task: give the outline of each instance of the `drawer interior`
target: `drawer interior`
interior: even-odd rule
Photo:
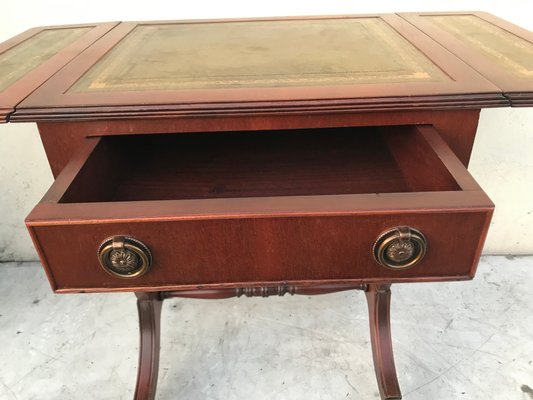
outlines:
[[[461,189],[438,155],[419,131],[408,126],[391,127],[373,127],[247,132],[228,132],[162,135],[124,135],[96,138],[97,142],[79,171],[59,200],[60,203],[198,199],[283,196],[449,191]]]
[[[63,292],[86,291],[182,289],[224,283],[230,287],[277,282],[399,282],[417,280],[467,279],[473,276],[494,206],[432,125],[390,127],[151,135],[94,136],[85,139],[45,196],[25,220],[55,290]],[[423,233],[429,245],[424,260],[413,269],[393,270],[379,266],[374,257],[373,246],[381,233],[399,226],[409,226]],[[96,255],[103,241],[114,236],[127,236],[145,243],[153,257],[153,266],[145,275],[129,280],[110,275],[102,267]]]

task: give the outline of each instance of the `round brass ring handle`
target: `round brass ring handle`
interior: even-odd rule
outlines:
[[[381,265],[387,268],[398,270],[411,268],[420,262],[426,254],[427,248],[427,241],[425,237],[419,230],[405,226],[399,226],[384,232],[379,236],[373,248],[374,259]]]
[[[131,237],[121,236],[108,237],[99,247],[98,252],[98,258],[101,265],[106,272],[116,277],[125,278],[134,278],[142,276],[150,269],[152,262],[152,256],[147,246],[140,241]]]

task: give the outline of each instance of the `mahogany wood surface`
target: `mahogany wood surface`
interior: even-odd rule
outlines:
[[[253,286],[238,288],[225,288],[203,289],[184,290],[161,292],[162,299],[173,298],[217,299],[224,299],[243,296],[248,297],[259,297],[282,296],[286,294],[295,295],[321,295],[350,290],[362,290],[366,289],[366,285],[347,283],[349,284],[317,284],[305,286],[306,285],[290,285],[285,283],[275,286]]]
[[[147,293],[143,292],[136,292],[139,315],[141,340],[138,375],[134,400],[154,400],[156,392],[160,346],[160,321],[162,301],[171,298],[220,299],[245,296],[250,297],[262,297],[290,295],[319,295],[348,290],[365,290],[369,310],[370,330],[375,369],[380,395],[383,400],[401,399],[401,395],[394,365],[390,326],[390,284],[376,285],[332,284],[317,284],[306,286],[293,286],[285,283],[277,286],[253,286],[242,288],[199,289]]]
[[[383,400],[396,400],[402,398],[395,367],[392,344],[390,320],[390,306],[391,296],[390,285],[380,285],[370,284],[365,291],[369,312],[369,320],[374,366],[380,395]]]
[[[267,130],[347,127],[432,124],[464,164],[468,165],[479,118],[479,110],[457,110],[455,111],[418,111],[327,114],[307,114],[288,116],[258,116],[236,117],[191,118],[142,119],[69,122],[39,122],[38,126],[41,137],[53,174],[57,176],[87,136],[106,136],[110,135],[203,132],[246,131],[251,134]]]
[[[52,287],[57,293],[130,291],[136,293],[141,341],[135,400],[155,400],[160,346],[160,318],[163,299],[175,297],[217,299],[240,297],[325,294],[343,290],[365,289],[369,312],[373,358],[381,399],[401,399],[392,350],[390,319],[390,283],[462,280],[474,277],[494,206],[467,170],[481,107],[533,105],[531,79],[521,78],[495,62],[418,13],[359,16],[322,16],[255,19],[136,22],[89,24],[95,27],[0,93],[0,122],[35,121],[56,181],[25,221]],[[175,85],[166,89],[150,89],[104,90],[107,71],[95,89],[89,84],[93,67],[107,58],[141,27],[190,26],[205,24],[300,23],[333,20],[336,25],[360,18],[386,26],[380,34],[392,35],[425,60],[409,71],[421,74],[387,82],[366,78],[358,83],[314,84],[311,76],[308,83],[264,84],[194,87]],[[141,240],[152,251],[153,266],[144,276],[124,280],[104,272],[95,254],[103,239],[124,234]],[[374,260],[373,245],[383,230],[406,225],[422,231],[429,245],[424,259],[410,270],[385,269]],[[533,43],[532,33],[484,13],[469,13],[526,42]],[[32,29],[0,45],[1,54],[49,27]]]
[[[533,86],[530,77],[520,77],[523,71],[510,71],[436,24],[429,22],[424,13],[378,15],[293,17],[260,19],[130,22],[86,25],[95,27],[0,92],[0,122],[36,122],[56,181],[25,221],[53,289],[57,293],[130,291],[136,293],[140,328],[140,352],[135,400],[155,400],[160,348],[160,318],[163,299],[179,297],[210,299],[241,297],[326,294],[344,290],[365,290],[368,305],[374,366],[382,400],[402,399],[393,358],[390,319],[391,283],[462,280],[474,277],[494,206],[467,170],[481,107],[533,105]],[[317,84],[315,69],[302,78],[298,65],[284,65],[290,70],[284,84],[275,83],[280,71],[257,80],[239,77],[209,84],[174,82],[168,88],[146,89],[149,85],[105,87],[117,64],[126,65],[125,73],[135,84],[135,65],[125,57],[115,57],[110,69],[97,70],[141,28],[185,26],[272,24],[319,24],[332,19],[334,27],[359,19],[358,34],[366,35],[368,25],[379,25],[378,36],[391,38],[391,52],[379,63],[379,47],[368,60],[379,69],[351,71],[347,68]],[[152,251],[153,265],[146,275],[124,280],[103,271],[95,252],[105,238],[123,234],[141,240]],[[429,245],[424,259],[410,270],[385,269],[374,260],[373,246],[380,233],[397,226],[410,226],[423,232]],[[461,13],[482,19],[525,44],[533,43],[532,33],[484,13]],[[0,44],[0,56],[43,31],[62,27],[38,27]],[[148,79],[158,78],[151,75],[165,59],[145,57],[156,69],[148,69]],[[382,67],[392,60],[398,61],[399,69]],[[186,79],[163,68],[172,79]],[[361,50],[352,65],[360,66]],[[345,62],[323,64],[342,68]],[[172,52],[176,43],[165,38]],[[385,69],[389,78],[378,77]]]
[[[118,22],[111,22],[108,23],[72,25],[52,26],[48,26],[30,29],[0,44],[0,55],[42,32],[46,30],[83,27],[92,27],[92,29],[50,58],[39,65],[17,81],[0,92],[0,123],[7,122],[8,115],[13,112],[16,106],[60,69],[84,50],[118,24]]]
[[[124,22],[88,49],[43,85],[37,92],[20,104],[13,116],[14,121],[68,120],[148,117],[193,116],[209,117],[213,116],[280,115],[299,113],[347,112],[379,110],[436,109],[475,108],[509,105],[499,89],[435,41],[424,35],[414,26],[395,14],[374,15],[410,42],[450,78],[444,81],[360,84],[356,85],[278,87],[245,88],[122,91],[98,92],[72,92],[68,90],[82,76],[138,25],[179,23],[184,24],[203,23],[207,21],[165,21],[149,23]],[[322,17],[300,17],[306,20],[360,18],[362,16],[342,16]],[[208,23],[223,23],[237,20],[215,20]],[[252,23],[258,19],[237,21]],[[284,19],[271,17],[272,22]],[[284,20],[294,20],[298,18],[292,17]]]
[[[106,146],[107,138],[91,138],[58,177],[51,189],[26,220],[39,249],[43,263],[48,270],[54,289],[61,291],[156,290],[168,290],[223,285],[236,287],[259,282],[306,282],[310,280],[329,282],[394,282],[418,280],[466,279],[473,276],[492,211],[492,204],[433,127],[420,127],[388,128],[384,135],[395,139],[387,146],[390,152],[405,153],[405,143],[411,143],[418,159],[416,170],[408,171],[409,163],[404,156],[396,156],[400,172],[419,176],[405,181],[407,187],[403,193],[378,193],[272,196],[256,193],[257,197],[137,201],[95,201],[106,172],[116,159]],[[427,255],[417,268],[394,271],[377,266],[371,250],[374,241],[383,230],[399,225],[408,225],[424,231],[430,244]],[[95,252],[101,242],[109,236],[126,234],[141,240],[153,251],[154,263],[152,271],[138,279],[126,280],[110,276],[99,267]],[[81,191],[78,198],[68,190],[77,186]],[[155,182],[153,189],[159,194],[159,184]],[[433,174],[437,178],[431,181],[425,179]],[[73,267],[72,259],[81,260]]]
[[[160,324],[162,303],[162,299],[159,293],[142,293],[136,293],[139,319],[140,341],[139,359],[136,388],[134,396],[134,400],[154,400],[156,393],[159,364],[160,344]]]
[[[337,128],[329,129],[267,131],[252,136],[247,132],[227,133],[104,137],[89,157],[86,164],[60,200],[61,203],[106,202],[286,196],[442,191],[459,190],[458,186],[426,142],[418,140],[414,131],[396,132],[380,132],[375,128]],[[420,172],[432,168],[432,174]],[[424,157],[412,157],[413,152]]]
[[[446,31],[429,20],[426,16],[450,16],[471,15],[489,23],[515,36],[517,40],[524,40],[533,46],[533,32],[510,23],[493,15],[482,12],[446,12],[438,13],[427,12],[423,13],[401,13],[400,16],[411,23],[434,40],[438,42],[500,88],[505,95],[510,101],[512,106],[533,106],[533,81],[532,76],[517,76],[513,74],[502,64],[495,62],[466,42]],[[531,61],[529,66],[531,71]]]
[[[482,52],[470,47],[462,40],[424,18],[428,13],[406,13],[402,14],[322,16],[255,19],[165,21],[94,24],[94,29],[33,70],[0,94],[0,113],[4,122],[8,116],[13,121],[99,120],[149,118],[237,116],[262,116],[360,112],[372,111],[462,109],[512,105],[527,106],[533,104],[531,80],[528,76],[519,78],[497,63],[491,62]],[[316,86],[309,85],[251,88],[144,90],[100,92],[79,92],[69,90],[87,72],[138,26],[179,25],[269,22],[275,23],[297,21],[355,20],[359,19],[378,19],[404,38],[448,76],[449,80],[420,82],[370,83]],[[431,13],[431,15],[473,15],[527,42],[532,43],[532,33],[486,13],[464,13]],[[0,53],[17,45],[44,29],[69,27],[70,26],[36,28],[0,44]]]

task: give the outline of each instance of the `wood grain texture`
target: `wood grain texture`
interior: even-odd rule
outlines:
[[[307,280],[324,281],[350,281],[356,283],[380,281],[400,282],[409,280],[470,277],[478,260],[476,252],[489,211],[454,212],[448,210],[440,212],[407,212],[379,215],[327,216],[323,217],[247,218],[220,220],[134,222],[130,223],[108,222],[77,224],[29,226],[44,252],[45,266],[53,271],[56,288],[77,292],[89,289],[105,291],[112,288],[141,288],[146,289],[192,287],[249,282],[267,284],[274,282],[288,282],[296,284]],[[428,239],[429,249],[424,259],[415,269],[394,271],[380,267],[373,259],[372,248],[375,240],[385,230],[398,225],[409,225],[421,230]],[[105,237],[126,234],[143,241],[150,249],[154,258],[152,271],[137,279],[127,280],[112,277],[103,270],[96,259],[96,250]]]
[[[467,170],[481,107],[533,105],[531,82],[517,77],[523,69],[502,72],[498,63],[488,63],[482,51],[471,55],[452,33],[426,24],[421,14],[391,15],[298,17],[236,20],[132,22],[99,25],[0,93],[0,121],[36,121],[56,181],[25,221],[53,290],[58,293],[131,291],[136,293],[141,337],[136,400],[155,400],[160,346],[160,313],[163,299],[177,297],[214,299],[292,294],[313,295],[353,289],[366,290],[375,370],[382,399],[401,399],[392,350],[390,323],[390,284],[396,282],[445,281],[471,279],[475,273],[494,206]],[[153,253],[153,268],[145,275],[128,281],[105,273],[95,253],[104,238],[124,234],[143,241]],[[374,261],[373,244],[382,231],[406,224],[423,232],[429,244],[424,259],[412,269],[390,270]],[[495,26],[524,43],[531,40],[531,33],[479,12],[475,16]],[[36,34],[36,29],[0,45],[0,54]],[[211,64],[201,65],[202,52],[212,55]],[[349,51],[351,47],[361,49],[355,58]],[[177,45],[185,52],[171,52]]]
[[[374,366],[380,395],[382,400],[398,400],[402,398],[396,372],[393,352],[390,319],[390,308],[391,296],[390,285],[380,285],[370,284],[365,291],[369,310],[369,320]]]
[[[115,46],[121,46],[122,40],[140,26],[157,26],[157,23],[123,23],[84,52],[59,73],[46,82],[37,92],[20,105],[12,120],[21,121],[103,119],[145,117],[165,117],[269,115],[281,115],[299,113],[336,112],[361,112],[375,110],[442,109],[471,108],[507,105],[507,101],[502,95],[500,90],[434,41],[397,15],[388,15],[290,18],[260,20],[261,24],[288,24],[303,21],[313,24],[334,18],[344,25],[346,20],[352,20],[374,18],[401,40],[405,39],[426,58],[446,75],[449,79],[418,82],[343,84],[318,86],[303,83],[298,86],[279,85],[270,87],[263,85],[260,89],[252,87],[227,87],[223,89],[212,88],[152,90],[115,90],[107,92],[81,92],[68,90],[97,63],[113,53]],[[212,24],[255,24],[258,20],[226,20],[208,22]],[[206,22],[184,21],[158,23],[166,27],[173,24],[200,24]],[[294,66],[287,63],[288,70]],[[399,58],[405,58],[403,52]],[[312,39],[308,45],[312,47]]]
[[[162,302],[161,297],[159,293],[136,293],[139,319],[140,343],[138,369],[136,387],[134,396],[134,400],[154,400],[156,393],[159,364],[160,344],[160,325]]]
[[[479,110],[461,110],[459,111],[434,111],[382,112],[347,114],[312,114],[270,117],[251,116],[245,117],[185,118],[113,120],[70,122],[40,122],[38,126],[41,138],[53,173],[56,177],[70,159],[87,136],[98,136],[171,133],[245,131],[252,135],[267,130],[346,127],[353,126],[379,126],[425,124],[433,125],[462,162],[467,166],[474,140],[479,116]]]
[[[501,93],[490,95],[476,93],[467,96],[461,95],[395,96],[391,99],[344,99],[277,101],[229,103],[182,104],[178,105],[169,104],[159,105],[95,107],[91,106],[43,108],[19,108],[17,113],[13,114],[10,120],[14,122],[67,121],[111,120],[130,119],[188,118],[243,117],[258,117],[296,116],[329,113],[337,114],[351,113],[426,110],[430,111],[475,109],[510,106],[509,100]],[[318,93],[312,96],[322,96]]]
[[[448,13],[403,13],[399,15],[411,23],[433,39],[438,42],[500,88],[513,106],[533,106],[533,33],[487,13],[479,12],[450,12]]]
[[[56,183],[26,221],[44,253],[45,266],[53,271],[54,287],[62,291],[103,290],[143,288],[147,290],[185,288],[220,284],[241,285],[245,282],[304,282],[309,280],[342,282],[397,281],[471,277],[479,256],[478,251],[492,211],[492,204],[469,175],[462,164],[431,127],[389,129],[388,135],[403,135],[404,140],[426,143],[422,157],[431,161],[427,170],[412,171],[420,174],[437,173],[438,169],[431,166],[443,165],[459,189],[450,191],[449,177],[440,182],[442,191],[427,192],[378,193],[228,198],[212,198],[181,200],[120,202],[64,203],[60,201],[81,175],[86,162],[93,156],[100,160],[97,143],[107,143],[105,139],[92,138],[59,176]],[[154,270],[139,279],[127,281],[109,276],[99,267],[94,251],[104,238],[118,234],[127,234],[145,242],[152,251],[154,258]],[[371,248],[374,241],[382,231],[397,225],[409,225],[421,230],[431,244],[425,259],[415,270],[392,271],[379,267],[373,259]],[[71,259],[79,259],[83,274],[73,266]],[[89,177],[89,181],[100,182],[101,178],[97,174]]]
[[[59,201],[63,203],[165,200],[285,196],[441,191],[453,191],[459,188],[438,157],[416,131],[402,128],[390,128],[381,133],[376,128],[338,128],[318,130],[268,131],[253,135],[246,132],[231,132],[227,133],[104,137],[87,160],[83,168]],[[413,162],[406,166],[404,154]],[[398,158],[405,162],[398,167]]]
[[[202,289],[185,290],[161,292],[162,299],[173,298],[217,299],[224,299],[243,296],[248,297],[263,297],[291,295],[303,295],[307,296],[328,294],[341,291],[356,290],[365,290],[367,285],[355,284],[318,284],[305,286],[291,285],[285,283],[275,286],[254,286],[234,288],[224,288]]]

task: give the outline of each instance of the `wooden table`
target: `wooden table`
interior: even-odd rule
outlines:
[[[74,293],[132,291],[136,294],[140,320],[141,348],[135,400],[156,398],[161,303],[173,297],[217,299],[236,296],[309,295],[356,289],[365,290],[368,302],[373,355],[379,389],[383,399],[401,399],[394,363],[390,329],[390,285],[397,282],[449,281],[473,279],[494,206],[467,170],[481,107],[533,106],[533,34],[484,13],[412,14],[194,21],[130,22],[36,28],[0,44],[0,117],[3,122],[36,122],[56,181],[25,221],[55,293]]]

